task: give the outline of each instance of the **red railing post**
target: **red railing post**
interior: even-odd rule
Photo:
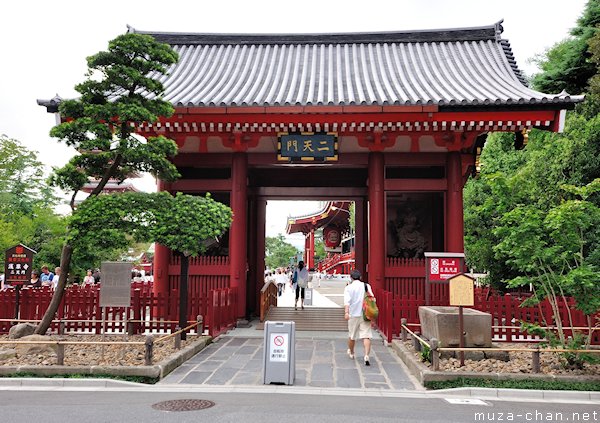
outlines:
[[[133,291],[132,307],[133,309],[133,320],[136,321],[133,326],[134,330],[133,333],[138,334],[142,332],[141,330],[142,326],[141,322],[138,322],[142,319],[141,306],[141,292],[139,288]]]

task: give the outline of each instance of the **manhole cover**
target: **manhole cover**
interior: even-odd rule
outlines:
[[[189,411],[206,409],[211,407],[215,405],[215,403],[211,401],[207,400],[187,399],[181,400],[172,400],[160,402],[152,405],[152,408],[163,411]]]

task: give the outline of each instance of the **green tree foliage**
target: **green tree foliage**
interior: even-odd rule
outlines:
[[[109,42],[108,50],[89,57],[87,79],[75,87],[81,96],[77,99],[64,101],[58,106],[64,121],[51,130],[51,135],[79,151],[65,166],[55,171],[52,177],[53,184],[72,193],[71,202],[74,218],[79,212],[74,207],[75,196],[85,183],[95,178],[99,183],[80,207],[100,194],[110,178],[122,181],[133,173],[149,172],[163,180],[173,180],[179,176],[176,168],[168,159],[177,153],[176,143],[162,136],[144,139],[134,134],[135,129],[144,122],[156,122],[161,115],[167,117],[173,114],[173,106],[160,98],[164,90],[159,78],[179,57],[168,45],[156,42],[151,36],[136,34],[124,34]],[[61,253],[61,276],[53,298],[41,322],[35,332],[45,334],[55,314],[63,294],[77,238],[81,231],[69,232]],[[94,245],[86,245],[90,250]]]
[[[554,322],[544,322],[557,325],[560,345],[567,345],[567,338],[563,329],[564,323],[560,317],[559,304],[565,295],[574,296],[577,302],[576,307],[587,314],[591,326],[591,316],[600,309],[600,273],[596,260],[599,254],[600,228],[600,208],[585,198],[600,190],[600,178],[583,187],[566,186],[562,188],[580,198],[567,199],[550,208],[547,212],[534,205],[523,205],[510,210],[501,218],[500,223],[494,231],[501,241],[493,248],[507,257],[508,263],[522,274],[509,281],[510,286],[526,286],[532,284],[535,294],[526,302],[533,305],[544,299],[548,299],[553,310]],[[569,326],[575,326],[569,318]],[[591,341],[591,332],[586,344]]]
[[[18,141],[0,134],[0,248],[1,252],[17,244],[22,243],[35,250],[37,254],[34,258],[34,266],[38,268],[45,264],[52,266],[58,263],[66,226],[65,219],[55,213],[53,209],[56,199],[44,178],[44,166],[37,158],[36,152],[29,150]],[[4,266],[2,254],[0,264]]]
[[[465,247],[469,265],[480,271],[489,271],[489,282],[497,288],[534,286],[535,294],[529,303],[535,303],[547,297],[554,310],[554,322],[546,322],[558,326],[558,333],[542,334],[559,346],[575,346],[583,340],[579,337],[569,344],[562,328],[565,324],[558,313],[558,307],[563,295],[573,296],[579,309],[587,315],[589,327],[594,324],[591,316],[600,309],[600,252],[598,246],[600,242],[600,191],[598,187],[600,179],[600,108],[596,88],[600,50],[600,39],[596,28],[600,18],[600,9],[598,0],[591,0],[573,32],[573,39],[556,45],[547,56],[543,74],[534,79],[537,89],[548,91],[559,91],[564,88],[572,92],[584,92],[590,80],[591,95],[574,112],[568,112],[564,134],[557,134],[532,130],[526,148],[520,152],[513,149],[513,134],[491,134],[488,138],[481,159],[481,172],[479,178],[469,181],[465,189]],[[551,89],[539,84],[552,81],[558,85]],[[570,353],[567,358],[571,363],[580,359]],[[570,59],[585,59],[574,64]],[[578,49],[585,45],[585,54]]]
[[[0,135],[0,203],[3,215],[9,219],[17,220],[22,216],[32,216],[35,205],[52,206],[55,198],[50,188],[44,179],[44,167],[37,157],[37,153],[26,148],[20,142],[5,135]]]
[[[279,234],[275,237],[266,237],[265,243],[266,247],[266,252],[265,263],[268,268],[273,269],[280,267],[287,267],[290,263],[290,258],[294,256],[299,252],[298,249],[291,244],[287,242],[282,234]]]
[[[158,207],[157,222],[149,228],[152,240],[168,247],[174,251],[178,252],[187,257],[196,256],[206,251],[208,245],[205,241],[217,239],[230,227],[232,220],[232,212],[230,208],[223,204],[213,200],[209,193],[204,197],[178,194]]]
[[[540,91],[550,93],[557,93],[565,90],[571,94],[580,94],[587,90],[588,82],[597,72],[597,67],[591,59],[592,55],[589,49],[588,41],[597,34],[600,21],[600,0],[589,0],[582,15],[578,20],[576,27],[571,30],[572,37],[558,43],[536,61],[543,72],[533,77],[533,86]]]
[[[163,89],[162,84],[150,75],[166,74],[168,66],[176,62],[178,56],[168,45],[156,42],[151,36],[136,34],[124,34],[110,42],[108,51],[101,52],[87,59],[89,71],[87,80],[75,87],[81,95],[79,99],[63,101],[60,105],[60,113],[66,120],[51,130],[51,135],[77,150],[79,154],[73,157],[65,167],[56,170],[52,178],[53,184],[73,193],[72,206],[76,193],[92,178],[100,181],[90,196],[99,195],[110,178],[122,181],[135,172],[150,172],[161,179],[172,180],[179,176],[176,167],[167,159],[177,153],[177,145],[172,141],[160,135],[146,140],[134,135],[135,127],[144,122],[156,122],[159,116],[171,117],[173,110],[171,104],[160,99]]]
[[[326,257],[325,246],[322,235],[322,230],[321,232],[321,236],[319,237],[315,237],[315,245],[314,258],[316,264],[319,260],[325,259],[324,258]]]
[[[159,193],[128,193],[104,195],[91,198],[83,203],[71,219],[68,242],[76,249],[84,249],[89,245],[97,246],[105,250],[121,251],[130,245],[132,240],[136,242],[157,242],[188,256],[196,256],[207,250],[205,241],[219,237],[229,228],[232,218],[231,208],[213,200],[209,193],[205,197],[185,195],[179,193],[174,197],[165,191]]]

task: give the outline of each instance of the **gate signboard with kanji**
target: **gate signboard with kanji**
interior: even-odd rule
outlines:
[[[22,244],[19,244],[6,250],[5,255],[5,265],[4,269],[5,277],[5,283],[14,286],[26,285],[30,283],[33,264],[33,256],[37,252]]]

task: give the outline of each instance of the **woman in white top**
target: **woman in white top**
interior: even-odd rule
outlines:
[[[278,268],[275,276],[275,280],[278,290],[278,296],[281,296],[285,289],[285,286],[288,280],[288,278],[285,274],[281,268]]]
[[[92,270],[87,270],[87,274],[84,278],[83,283],[84,287],[86,285],[90,285],[94,284],[95,281],[93,276],[92,274]]]
[[[297,303],[299,298],[301,298],[301,308],[304,309],[305,288],[308,286],[309,277],[309,273],[305,266],[303,261],[299,261],[297,269],[294,272],[293,278],[293,282],[295,286],[295,310],[297,310]]]

